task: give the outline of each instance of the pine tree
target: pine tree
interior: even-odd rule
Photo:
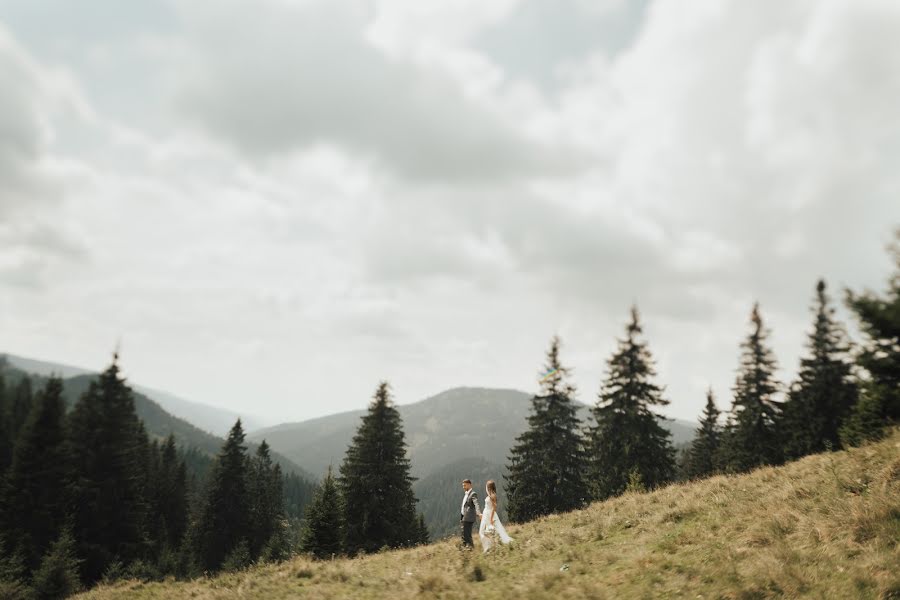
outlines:
[[[559,355],[561,341],[555,336],[546,355],[545,369],[540,383],[541,391],[532,398],[532,410],[527,420],[529,428],[518,437],[509,457],[507,468],[506,486],[508,497],[508,518],[514,522],[525,522],[547,514],[568,511],[582,507],[588,500],[589,492],[584,478],[587,460],[580,431],[581,425],[574,400],[575,387],[566,380],[570,370],[562,366]]]
[[[154,524],[154,539],[157,545],[157,553],[172,553],[179,547],[186,531],[188,514],[187,477],[185,462],[178,456],[174,435],[170,435],[160,448],[154,439],[151,449],[151,475],[147,478],[150,483],[148,490],[150,522]]]
[[[424,514],[420,513],[417,516],[417,543],[420,545],[426,545],[430,543],[430,537],[428,529],[425,520]]]
[[[244,443],[245,435],[239,418],[232,428],[212,470],[200,517],[196,536],[198,561],[203,570],[218,571],[229,556],[233,562],[242,556],[241,544],[246,549],[251,534],[250,519],[250,500],[248,488],[248,460]]]
[[[12,456],[12,447],[13,443],[8,413],[6,385],[4,376],[2,370],[5,363],[5,357],[0,357],[0,483],[4,479],[5,473],[11,462]]]
[[[333,476],[330,465],[327,473],[306,510],[305,523],[301,537],[300,548],[302,552],[313,554],[316,558],[325,559],[342,554],[342,549],[344,530],[344,513],[337,483]]]
[[[686,456],[685,475],[689,478],[700,478],[709,476],[717,471],[719,467],[719,458],[721,438],[720,412],[716,406],[712,388],[707,393],[707,400],[698,429]]]
[[[642,333],[637,309],[633,307],[625,338],[619,341],[617,350],[607,362],[608,374],[595,406],[592,411],[595,423],[589,430],[590,475],[595,499],[603,499],[623,493],[631,482],[637,481],[646,488],[655,488],[672,480],[675,475],[675,453],[668,430],[659,423],[664,418],[654,412],[653,408],[668,405],[669,401],[662,396],[663,388],[652,381],[655,376],[652,357],[646,343],[639,339]]]
[[[81,587],[78,572],[79,561],[76,555],[76,545],[71,533],[68,529],[63,529],[59,537],[52,545],[43,559],[38,570],[34,573],[33,584],[34,596],[40,600],[59,600],[67,597],[79,591]]]
[[[855,314],[867,338],[857,359],[857,363],[868,375],[862,387],[862,395],[857,407],[852,413],[842,432],[842,437],[852,444],[858,444],[865,440],[880,437],[886,424],[900,421],[900,229],[898,229],[893,243],[890,248],[896,268],[889,281],[887,293],[882,297],[870,292],[859,294],[847,291],[847,304]]]
[[[339,485],[342,495],[345,512],[345,550],[352,555],[361,552],[374,552],[386,546],[392,548],[412,546],[416,543],[415,519],[411,518],[416,502],[413,491],[400,414],[391,402],[388,383],[383,381],[378,387],[372,402],[355,435],[340,468]]]
[[[251,536],[249,540],[250,555],[255,558],[260,556],[263,549],[277,532],[282,525],[284,516],[283,481],[280,466],[272,462],[268,445],[264,439],[258,448],[250,468],[251,512]]]
[[[26,376],[22,378],[12,391],[8,403],[7,411],[8,433],[10,441],[13,448],[21,429],[27,419],[30,412],[33,398],[32,383],[30,378]]]
[[[797,381],[792,387],[783,408],[781,430],[783,434],[785,458],[791,459],[840,447],[839,430],[848,417],[858,398],[857,387],[851,379],[851,363],[846,357],[848,349],[842,329],[834,320],[834,310],[830,305],[824,281],[820,280],[816,286],[815,323],[808,342],[809,356],[802,359]]]
[[[774,376],[776,362],[773,354],[767,345],[768,331],[764,326],[757,303],[751,313],[751,332],[742,344],[742,356],[734,390],[733,404],[725,432],[723,450],[723,458],[725,469],[734,472],[746,471],[761,465],[778,464],[781,460],[781,444],[776,427],[780,409],[774,397],[780,387]]]
[[[147,506],[144,491],[146,461],[143,449],[147,443],[142,426],[135,412],[133,393],[119,374],[118,356],[114,355],[113,363],[93,382],[79,399],[68,418],[70,465],[70,493],[75,507],[73,532],[80,556],[85,560],[81,566],[83,579],[87,583],[97,582],[114,560],[126,565],[142,557],[149,547],[145,530]]]
[[[0,525],[8,538],[16,541],[28,573],[37,569],[44,554],[59,535],[65,516],[65,493],[66,461],[64,429],[65,404],[62,395],[62,380],[52,377],[34,399],[31,412],[21,430],[14,450],[12,463],[0,497]]]

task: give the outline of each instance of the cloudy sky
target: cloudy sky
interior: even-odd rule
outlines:
[[[458,385],[513,387],[532,392],[551,335],[559,333],[582,401],[593,402],[631,304],[638,303],[673,417],[696,418],[710,384],[726,406],[752,302],[759,300],[785,380],[793,376],[803,345],[816,278],[825,277],[837,297],[843,287],[882,289],[891,267],[884,247],[900,219],[900,8],[896,0],[415,0],[274,0],[195,2],[184,0],[0,0],[0,351],[101,369],[119,339],[129,378],[195,400],[286,422],[365,406],[380,379],[391,381],[398,403],[412,402]]]

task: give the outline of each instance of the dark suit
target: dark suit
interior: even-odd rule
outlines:
[[[467,547],[474,547],[472,535],[472,530],[478,511],[477,493],[472,489],[462,507],[460,518],[462,533],[462,537],[463,545]]]

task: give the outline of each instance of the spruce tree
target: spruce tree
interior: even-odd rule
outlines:
[[[38,568],[42,558],[58,535],[65,519],[65,503],[66,497],[65,478],[67,473],[64,428],[65,404],[62,395],[62,380],[52,377],[34,399],[31,412],[21,430],[14,451],[12,464],[0,495],[0,523],[8,539],[15,539],[28,573]]]
[[[4,374],[2,372],[4,358],[0,356],[0,483],[4,479],[5,473],[11,462],[12,456],[12,448],[13,442],[11,432],[11,427],[9,422],[6,387]]]
[[[185,463],[178,455],[174,435],[170,435],[160,448],[155,440],[151,447],[151,454],[154,458],[151,462],[151,474],[149,478],[148,496],[150,504],[150,522],[154,523],[154,538],[158,546],[157,552],[172,552],[179,548],[186,530],[188,513],[187,478]]]
[[[570,370],[562,366],[559,355],[561,341],[555,336],[546,355],[545,371],[541,374],[540,393],[532,397],[532,409],[527,419],[528,429],[518,437],[508,459],[506,483],[508,498],[508,518],[514,522],[525,522],[550,513],[565,512],[582,507],[588,500],[589,493],[585,479],[587,460],[580,430],[581,426],[574,400],[575,388],[567,379]]]
[[[87,391],[79,398],[68,418],[69,448],[71,470],[69,478],[70,494],[75,508],[73,532],[80,557],[85,560],[81,565],[83,580],[91,584],[98,580],[114,560],[127,565],[144,556],[148,548],[146,531],[147,505],[144,493],[146,458],[143,450],[147,443],[142,426],[135,412],[133,393],[120,376],[118,356],[114,355],[113,363],[96,379],[91,382]]]
[[[687,452],[685,468],[685,475],[689,478],[700,478],[710,476],[719,469],[719,458],[722,429],[719,422],[720,412],[716,406],[713,392],[710,388],[707,393],[707,399],[698,430]]]
[[[259,447],[251,463],[250,476],[251,505],[250,509],[251,519],[251,535],[249,541],[250,554],[254,559],[260,556],[263,549],[277,533],[283,522],[284,516],[283,481],[280,466],[273,463],[268,445],[264,439]]]
[[[33,398],[32,381],[28,376],[24,376],[19,382],[11,391],[9,395],[7,411],[8,433],[11,442],[11,446],[14,447],[16,440],[21,429],[27,419],[30,412]]]
[[[337,483],[333,476],[330,465],[327,473],[306,510],[304,528],[301,535],[300,548],[302,552],[309,553],[320,559],[327,559],[343,553],[344,513]]]
[[[860,401],[845,425],[842,435],[849,443],[858,444],[865,440],[880,437],[886,424],[900,422],[900,229],[898,229],[890,249],[894,259],[895,270],[889,280],[887,292],[882,296],[868,291],[860,294],[847,291],[847,304],[856,316],[866,338],[856,362],[867,374],[862,389]]]
[[[213,466],[197,528],[196,537],[198,562],[202,568],[208,571],[218,571],[228,557],[232,557],[232,564],[248,545],[251,534],[250,517],[250,500],[248,488],[248,460],[244,443],[245,435],[239,418],[230,431],[225,443]]]
[[[345,513],[345,550],[352,555],[361,552],[373,552],[385,547],[395,548],[416,545],[415,513],[416,499],[412,490],[412,479],[409,473],[410,468],[400,414],[392,403],[387,382],[381,382],[378,387],[367,412],[364,416],[341,465],[339,482]]]
[[[35,598],[39,600],[58,600],[66,598],[80,590],[81,586],[78,573],[79,561],[76,554],[76,545],[71,533],[68,529],[64,529],[48,550],[33,578],[33,589]]]
[[[627,489],[630,483],[651,489],[671,481],[675,475],[675,452],[670,440],[670,432],[659,423],[665,418],[654,412],[654,408],[668,405],[669,401],[663,397],[663,388],[654,382],[655,373],[652,357],[646,342],[640,339],[642,332],[637,309],[632,307],[631,319],[626,328],[626,337],[618,341],[618,348],[607,362],[608,374],[592,412],[595,423],[589,431],[590,476],[594,498],[603,499],[620,494]]]
[[[769,333],[762,320],[757,303],[751,311],[751,331],[742,345],[742,355],[735,385],[733,403],[725,431],[723,451],[724,468],[733,472],[746,471],[761,465],[777,464],[782,460],[781,444],[777,429],[777,420],[779,416],[779,403],[774,398],[780,387],[774,375],[776,363],[773,353],[767,345]]]
[[[426,524],[424,514],[420,512],[417,517],[417,543],[420,545],[426,545],[430,543],[430,535]]]
[[[784,404],[780,429],[783,435],[785,458],[791,459],[840,447],[839,430],[849,415],[858,398],[857,388],[851,377],[851,363],[846,357],[848,348],[842,328],[836,323],[826,290],[825,282],[821,279],[816,286],[816,299],[814,307],[815,322],[807,344],[809,355],[801,360],[797,381],[792,387]]]

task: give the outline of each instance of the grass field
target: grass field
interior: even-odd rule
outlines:
[[[448,541],[410,550],[386,552],[358,559],[317,562],[302,558],[201,580],[157,583],[125,582],[84,593],[80,598],[98,600],[117,598],[153,599],[286,598],[435,598],[532,599],[583,598],[836,598],[900,598],[900,430],[885,440],[859,449],[810,457],[783,467],[762,469],[743,476],[718,477],[643,494],[630,493],[579,511],[509,528],[516,545],[482,557],[480,551],[466,553]]]

